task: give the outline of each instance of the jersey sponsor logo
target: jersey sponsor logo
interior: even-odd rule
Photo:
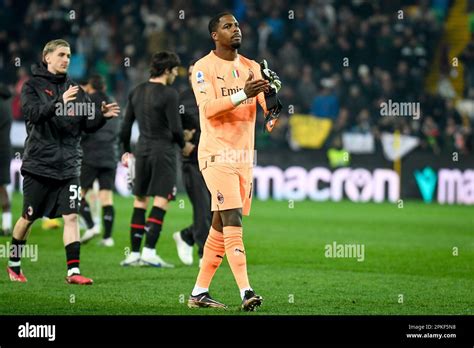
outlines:
[[[219,204],[223,204],[224,202],[224,198],[223,194],[218,191],[217,192],[217,199]]]
[[[223,87],[221,88],[221,92],[222,96],[229,96],[237,93],[241,90],[243,90],[243,88],[237,86],[234,88],[229,88]]]
[[[204,81],[204,75],[202,71],[197,71],[196,74],[196,79],[197,83],[203,83]]]
[[[216,76],[216,78],[225,82],[225,81],[224,77]]]
[[[238,91],[245,89],[237,86],[235,88],[231,88],[221,87],[221,96],[225,97],[226,96],[230,96],[234,94],[240,92]],[[250,105],[254,104],[255,100],[255,97],[251,98],[248,98],[241,103],[242,106],[242,104],[246,105]]]
[[[34,211],[32,206],[30,206],[32,205],[28,206],[27,210],[27,214],[28,216],[32,216]]]

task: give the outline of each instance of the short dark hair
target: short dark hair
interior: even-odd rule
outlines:
[[[86,78],[81,78],[83,79],[78,80],[78,82],[80,86],[84,86],[88,84],[89,82],[90,81]]]
[[[175,67],[180,65],[181,61],[176,53],[168,51],[157,52],[157,53],[153,54],[150,66],[150,77],[158,77],[164,74],[167,69],[171,70]]]
[[[234,16],[233,15],[233,14],[229,12],[221,12],[213,17],[209,22],[208,26],[209,34],[213,34],[211,33],[217,31],[217,27],[219,23],[221,17],[228,15]]]
[[[98,91],[102,91],[105,86],[105,81],[103,77],[101,75],[97,74],[93,74],[89,77],[88,82],[93,89]]]

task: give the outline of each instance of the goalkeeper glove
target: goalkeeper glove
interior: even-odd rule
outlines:
[[[268,81],[269,81],[270,85],[271,88],[274,89],[275,93],[278,93],[281,88],[282,85],[280,79],[276,73],[268,68],[268,64],[266,60],[264,59],[260,64],[261,69],[262,77]]]
[[[264,131],[271,132],[276,123],[280,113],[282,109],[282,104],[277,95],[282,85],[280,80],[277,74],[268,68],[268,62],[264,59],[260,64],[262,77],[270,82],[270,87],[269,91],[264,93],[266,105],[268,113],[265,117],[264,127]]]

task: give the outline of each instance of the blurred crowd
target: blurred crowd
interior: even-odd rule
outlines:
[[[257,132],[257,146],[288,147],[288,120],[293,112],[333,119],[333,129],[326,143],[326,148],[344,132],[372,133],[378,140],[381,132],[399,130],[402,134],[420,136],[423,150],[438,153],[452,150],[467,153],[473,150],[472,124],[457,111],[452,97],[427,94],[424,84],[437,43],[442,33],[443,22],[450,5],[448,0],[429,1],[389,0],[372,1],[314,0],[192,0],[105,1],[89,0],[34,0],[28,1],[0,0],[0,75],[3,82],[11,85],[15,93],[12,103],[13,118],[21,120],[18,94],[33,62],[39,61],[43,44],[52,39],[63,38],[71,42],[73,57],[70,68],[71,77],[79,80],[95,72],[106,77],[108,92],[123,105],[130,88],[148,78],[148,62],[152,53],[165,49],[177,52],[183,63],[182,76],[175,86],[181,90],[187,87],[186,65],[193,59],[202,57],[213,48],[207,27],[209,18],[225,9],[233,12],[241,24],[243,41],[240,53],[256,60],[267,59],[271,69],[278,73],[284,85],[280,93],[285,109],[279,125],[271,135]],[[412,117],[380,117],[380,103],[390,100],[402,102],[420,102],[422,116],[416,120]]]

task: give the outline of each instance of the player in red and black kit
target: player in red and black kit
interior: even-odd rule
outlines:
[[[54,40],[47,43],[43,50],[43,61],[32,68],[33,77],[24,84],[21,95],[21,108],[26,121],[27,136],[21,172],[24,177],[23,186],[24,199],[22,216],[17,222],[14,228],[7,271],[12,281],[27,282],[26,278],[22,273],[20,260],[31,226],[36,219],[46,216],[50,218],[64,217],[64,230],[63,239],[66,251],[67,265],[67,274],[66,281],[71,284],[91,285],[93,280],[82,276],[79,268],[80,254],[78,215],[80,203],[80,184],[79,180],[82,154],[80,144],[82,132],[94,132],[106,123],[106,118],[118,116],[120,109],[116,103],[102,104],[100,109],[96,109],[87,94],[82,91],[78,85],[67,76],[67,70],[70,62],[71,52],[68,42],[61,40]]]
[[[151,63],[149,80],[136,86],[130,94],[124,120],[121,137],[125,153],[122,156],[122,163],[128,167],[131,157],[130,139],[133,122],[137,121],[140,135],[134,152],[135,164],[135,177],[133,186],[134,206],[131,222],[131,253],[121,262],[121,266],[135,266],[139,265],[170,268],[174,266],[164,261],[156,252],[156,247],[162,228],[169,201],[175,199],[177,175],[177,144],[182,150],[183,154],[187,156],[195,148],[190,142],[186,142],[179,114],[179,99],[178,92],[170,86],[174,81],[178,73],[179,59],[175,53],[165,51],[154,54]],[[153,206],[147,220],[145,216],[150,196],[153,197]],[[145,244],[140,256],[141,241],[146,230],[146,237]]]

